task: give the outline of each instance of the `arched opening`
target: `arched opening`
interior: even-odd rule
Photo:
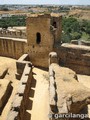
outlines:
[[[53,22],[53,25],[56,29],[57,27],[57,26],[56,22]]]
[[[36,43],[39,44],[40,44],[41,40],[41,34],[38,32],[36,35]]]

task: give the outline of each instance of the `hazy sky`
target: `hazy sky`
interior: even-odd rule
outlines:
[[[73,4],[76,5],[74,4],[85,5],[90,5],[90,0],[0,0],[0,4]]]

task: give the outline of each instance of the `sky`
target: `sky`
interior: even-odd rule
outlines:
[[[54,4],[58,5],[65,4],[78,5],[90,5],[90,0],[0,0],[0,5],[5,4]]]

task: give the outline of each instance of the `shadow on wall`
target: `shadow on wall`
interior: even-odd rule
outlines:
[[[31,85],[29,97],[28,98],[26,111],[25,116],[25,120],[31,120],[31,114],[32,113],[28,112],[32,110],[33,102],[32,98],[34,98],[35,91],[36,90],[32,89],[36,87],[36,80],[33,78],[32,82],[31,80]]]
[[[28,102],[29,96],[30,95],[31,81],[33,80],[32,69],[32,65],[29,61],[25,61],[28,56],[29,55],[23,55],[17,62],[17,72],[21,73],[20,74],[20,81],[19,83],[17,92],[13,101],[11,105],[11,111],[10,109],[9,113],[7,117],[7,120],[14,120],[16,119],[21,120],[25,120],[26,118],[25,119],[25,115],[27,108],[28,104],[29,106]],[[30,102],[30,105],[32,105],[32,102]],[[23,67],[23,68],[21,67],[22,65]],[[31,116],[29,115],[28,115],[29,117]]]
[[[4,95],[0,101],[1,102],[3,103],[0,105],[0,116],[2,113],[4,108],[8,101],[8,100],[10,97],[12,93],[13,87],[11,86],[11,82],[9,82],[6,92],[5,91]]]

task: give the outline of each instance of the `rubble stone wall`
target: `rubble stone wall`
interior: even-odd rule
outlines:
[[[62,46],[57,49],[56,50],[58,54],[59,58],[60,65],[65,66],[72,69],[73,70],[77,73],[79,74],[83,74],[90,75],[90,47],[88,46],[77,45],[69,44],[62,44]]]
[[[20,120],[25,120],[25,116],[26,108],[28,102],[27,102],[30,92],[30,88],[31,80],[33,79],[32,74],[32,68],[31,64],[26,62],[23,72],[22,77],[21,75],[20,83],[19,83],[17,92],[13,101],[12,100],[11,108],[8,114],[7,119],[8,120],[17,120],[15,119]]]
[[[17,38],[21,38],[26,39],[26,32],[20,31],[15,31],[3,30],[4,29],[0,30],[0,37],[4,37]]]

